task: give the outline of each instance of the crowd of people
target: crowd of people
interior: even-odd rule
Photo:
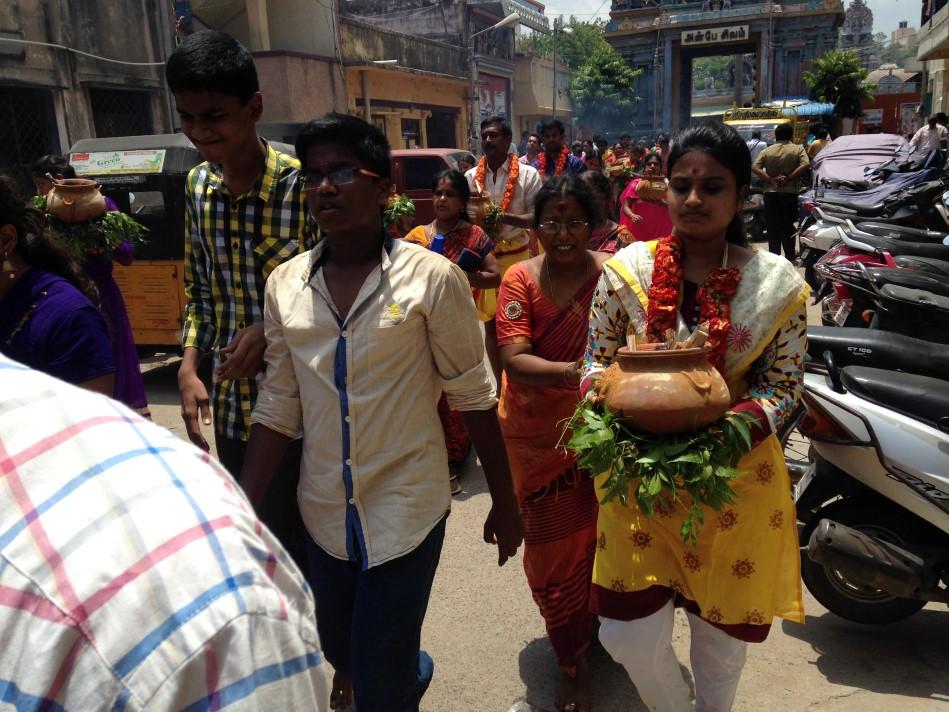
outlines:
[[[802,376],[807,288],[789,261],[746,245],[740,213],[753,176],[751,151],[735,131],[720,124],[693,127],[644,150],[624,135],[616,145],[567,146],[560,121],[548,121],[517,155],[509,122],[495,115],[480,123],[482,157],[466,171],[447,170],[431,177],[435,219],[396,239],[382,224],[391,189],[389,144],[380,130],[351,115],[327,114],[308,123],[296,138],[296,158],[280,153],[256,132],[264,104],[251,54],[229,35],[211,30],[187,37],[167,60],[166,75],[185,134],[206,159],[187,178],[185,260],[186,306],[178,384],[189,446],[91,390],[140,406],[118,394],[114,334],[94,269],[69,259],[45,230],[42,217],[0,182],[0,379],[8,396],[0,402],[0,446],[10,487],[0,529],[12,567],[0,568],[0,584],[18,592],[16,616],[0,616],[4,639],[26,641],[49,629],[40,667],[19,658],[4,669],[21,696],[63,709],[96,709],[164,699],[168,706],[222,709],[257,695],[257,708],[417,711],[436,667],[419,642],[461,462],[475,450],[492,500],[482,533],[503,566],[523,546],[523,567],[560,668],[557,710],[590,711],[595,695],[585,654],[594,636],[627,671],[650,710],[689,710],[691,693],[670,645],[674,607],[689,612],[696,710],[731,709],[749,643],[764,641],[774,617],[803,621],[793,505],[777,432],[798,395]],[[732,389],[731,410],[752,416],[754,448],[740,461],[735,503],[719,512],[703,506],[705,526],[692,547],[679,536],[684,508],[645,515],[634,502],[603,505],[600,473],[583,471],[563,445],[562,425],[582,400],[598,401],[601,375],[624,344],[688,336],[707,318],[716,320],[708,357]],[[755,173],[783,198],[801,159],[779,140],[774,159],[766,148],[754,159]],[[486,197],[499,208],[496,223],[474,218]],[[628,182],[618,187],[602,170],[619,163]],[[211,392],[197,373],[205,358],[213,359]],[[322,656],[334,669],[327,686]],[[218,461],[209,458],[211,427]]]

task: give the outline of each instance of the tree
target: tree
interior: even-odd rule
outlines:
[[[603,131],[622,130],[631,126],[631,107],[637,99],[634,94],[635,82],[641,71],[632,69],[615,50],[607,45],[607,49],[598,49],[575,73],[570,88],[571,97],[577,117],[581,124],[594,126]]]
[[[581,22],[572,17],[561,27],[555,22],[557,62],[574,70],[578,69],[598,51],[611,46],[601,37],[606,21]],[[553,59],[555,33],[543,34],[537,32],[519,38],[518,51],[547,59]]]
[[[857,54],[849,50],[832,50],[813,62],[813,71],[805,71],[803,77],[806,84],[811,88],[810,95],[812,99],[835,104],[834,115],[839,118],[859,118],[863,114],[861,101],[873,101],[873,87],[864,84],[868,74]]]
[[[556,63],[572,70],[575,74],[569,88],[576,116],[583,125],[592,126],[601,131],[628,129],[632,124],[630,108],[637,99],[634,94],[636,77],[642,72],[632,69],[603,37],[606,21],[581,22],[572,17],[562,28],[555,22],[554,32],[547,34],[534,33],[519,40],[518,51],[553,60],[556,41]]]

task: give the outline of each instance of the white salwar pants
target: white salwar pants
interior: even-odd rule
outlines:
[[[681,672],[678,660],[671,644],[674,621],[674,603],[670,600],[658,612],[630,622],[600,617],[599,638],[604,648],[615,661],[623,665],[649,710],[658,712],[728,712],[732,707],[746,656],[746,643],[736,639],[691,613],[687,613],[691,634],[690,658],[696,689],[695,708],[690,707],[690,689]]]

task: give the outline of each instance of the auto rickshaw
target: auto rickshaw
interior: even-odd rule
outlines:
[[[83,139],[73,145],[68,158],[78,176],[95,179],[101,186],[103,194],[114,200],[120,209],[148,228],[147,244],[136,247],[135,261],[129,266],[114,265],[113,275],[124,297],[136,345],[140,347],[180,347],[185,304],[184,289],[184,246],[185,184],[188,172],[203,160],[200,154],[183,134],[160,134],[156,135]],[[277,150],[294,155],[293,146],[271,141]]]

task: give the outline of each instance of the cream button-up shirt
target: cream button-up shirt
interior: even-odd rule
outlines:
[[[536,197],[543,184],[538,171],[530,165],[520,164],[516,187],[509,207],[507,212],[514,214],[532,213]],[[496,203],[501,204],[507,183],[510,161],[519,161],[517,156],[509,153],[505,162],[496,172],[492,173],[489,167],[485,170],[485,190],[493,199]],[[507,224],[501,226],[498,233],[500,238],[509,239],[512,233],[523,233],[522,229]],[[477,166],[464,173],[472,191],[476,191],[475,178]]]
[[[365,280],[348,315],[339,315],[326,284],[320,262],[326,242],[276,268],[267,281],[265,297],[266,370],[251,421],[291,437],[303,433],[304,445],[298,496],[304,523],[317,544],[335,558],[360,561],[364,570],[403,555],[416,548],[450,508],[448,460],[436,404],[443,389],[453,410],[489,410],[497,404],[484,361],[484,344],[470,288],[461,270],[444,257],[419,246],[386,238],[379,265]]]

